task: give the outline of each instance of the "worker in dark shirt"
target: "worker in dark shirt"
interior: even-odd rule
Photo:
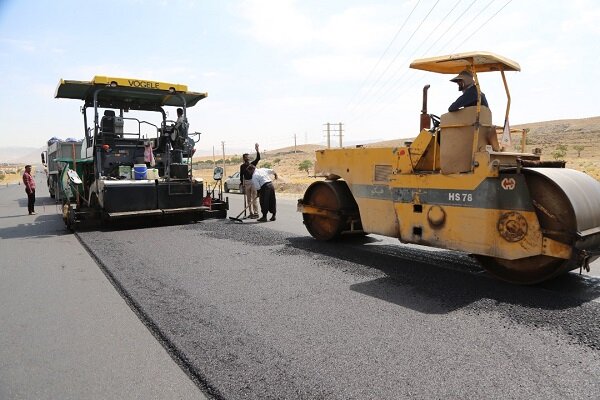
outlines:
[[[28,198],[28,209],[29,215],[36,215],[34,208],[35,200],[35,187],[36,189],[35,179],[33,178],[31,173],[32,169],[32,165],[26,165],[22,178],[25,188],[26,193]]]
[[[251,163],[248,152],[243,154],[243,164],[240,165],[240,178],[246,200],[249,210],[249,218],[258,219],[258,194],[251,181],[252,179],[252,172],[248,170],[248,166],[253,165],[256,167],[260,159],[259,146],[258,142],[255,144],[256,156],[255,158]]]
[[[453,103],[452,103],[448,109],[449,112],[457,111],[462,108],[477,105],[477,90],[472,73],[466,70],[464,70],[450,81],[458,83],[458,90],[464,93]],[[488,102],[483,92],[481,92],[481,105],[488,107]]]

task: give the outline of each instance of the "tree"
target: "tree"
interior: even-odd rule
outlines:
[[[580,145],[574,145],[573,147],[577,152],[578,157],[580,157],[581,153],[581,151],[583,151],[585,147],[586,146]]]
[[[567,152],[567,146],[562,144],[558,145],[557,144],[555,151],[551,153],[553,154],[554,159],[558,160],[559,159],[563,159],[565,156]]]
[[[241,164],[243,161],[241,157],[237,156],[234,156],[229,159],[230,163],[237,164]]]
[[[299,170],[302,171],[306,171],[308,175],[309,174],[309,170],[313,165],[312,161],[308,160],[303,160],[299,165]]]

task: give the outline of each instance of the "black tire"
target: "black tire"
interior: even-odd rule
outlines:
[[[224,187],[223,185],[224,191],[225,193],[229,193],[230,190],[227,184],[228,183],[224,183]]]

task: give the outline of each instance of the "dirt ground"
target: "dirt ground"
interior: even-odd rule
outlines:
[[[324,147],[315,145],[303,145],[297,147],[295,153],[293,148],[287,148],[270,151],[266,153],[261,153],[261,160],[258,166],[261,167],[268,165],[277,172],[278,178],[275,184],[277,192],[282,194],[286,193],[295,194],[302,194],[308,186],[318,178],[309,176],[314,174],[314,170],[311,166],[307,172],[299,168],[301,163],[306,160],[310,161],[310,165],[314,165],[315,159],[315,150]],[[212,163],[201,164],[196,164],[194,168],[194,176],[203,178],[208,184],[214,184],[213,177],[213,167]],[[239,170],[240,162],[225,164],[225,170],[226,176],[232,175]],[[212,160],[212,157],[201,157],[197,161]],[[240,155],[226,156],[226,159],[240,157]]]
[[[530,153],[536,148],[542,149],[542,160],[550,160],[561,159],[567,162],[566,167],[585,172],[600,181],[600,121],[600,117],[580,119],[549,121],[513,126],[514,129],[527,129],[525,151]],[[295,148],[291,147],[273,150],[261,154],[262,158],[259,167],[269,165],[278,172],[279,178],[275,183],[278,193],[302,194],[308,186],[318,178],[311,177],[314,173],[315,151],[325,147],[317,145],[300,145]],[[212,157],[199,157],[194,159],[194,176],[202,178],[209,184],[215,184],[212,175],[213,168]],[[234,162],[225,165],[227,176],[234,174],[239,168],[241,155],[225,155],[226,160],[232,158]],[[368,144],[369,147],[387,147],[402,146],[407,139],[399,139],[382,142]],[[22,172],[15,174],[5,174],[4,179],[0,180],[0,185],[16,183],[20,181]],[[513,141],[516,145],[515,150],[520,150],[520,135],[513,135]],[[300,169],[300,164],[307,161],[310,166],[308,172]]]
[[[558,146],[565,146],[566,155],[558,158],[567,161],[566,167],[584,172],[600,181],[600,117],[580,119],[551,121],[521,125],[513,128],[528,128],[526,151],[531,151],[536,147],[542,149],[542,160],[555,160]]]
[[[532,152],[536,148],[542,149],[542,160],[550,160],[561,159],[566,161],[566,167],[585,172],[600,181],[600,123],[600,117],[582,119],[551,121],[513,126],[513,129],[527,129],[525,151]],[[316,145],[303,145],[296,147],[295,152],[293,147],[269,151],[261,154],[261,160],[259,167],[270,163],[277,172],[279,176],[276,186],[278,192],[301,194],[316,178],[309,176],[314,174],[314,169],[310,168],[308,173],[299,169],[300,163],[307,159],[313,166],[315,162],[315,151],[325,147]],[[212,182],[212,163],[202,163],[204,167],[194,170],[194,176],[201,177],[207,182]],[[368,144],[367,147],[387,147],[402,146],[407,139],[400,139]],[[521,134],[513,134],[513,141],[514,147],[508,150],[520,151],[521,145]],[[239,168],[240,162],[225,165],[227,176],[234,174]],[[212,160],[212,156],[194,159],[195,162]],[[556,153],[560,153],[559,146],[566,146],[564,156]],[[225,155],[226,159],[238,157],[241,155]],[[201,164],[195,164],[199,168]]]
[[[24,168],[24,165],[19,165],[15,167],[19,170],[18,171],[17,173],[4,173],[0,175],[0,185],[12,184],[16,183],[21,182]],[[36,171],[35,167],[32,167],[32,172],[34,175]]]

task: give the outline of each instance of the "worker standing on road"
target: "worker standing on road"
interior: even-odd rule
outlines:
[[[246,200],[250,211],[249,218],[258,219],[258,196],[257,191],[252,184],[252,173],[248,172],[248,167],[252,164],[255,168],[260,160],[259,145],[257,142],[255,145],[256,155],[255,159],[251,162],[248,153],[243,153],[243,164],[240,165],[240,178]]]
[[[35,215],[34,207],[35,199],[35,181],[31,174],[31,169],[32,169],[31,165],[25,165],[25,171],[22,177],[28,199],[28,207],[29,215]]]
[[[259,196],[262,216],[257,222],[266,222],[268,211],[272,214],[270,221],[276,221],[276,202],[275,189],[270,177],[272,174],[276,180],[278,177],[277,173],[273,170],[268,168],[257,168],[251,164],[248,168],[248,170],[251,174],[251,181]]]

